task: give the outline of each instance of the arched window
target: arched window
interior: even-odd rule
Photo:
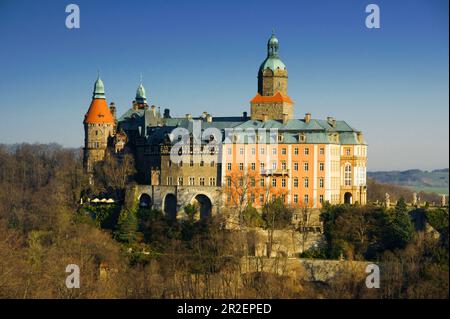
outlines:
[[[351,182],[352,178],[351,173],[352,175],[352,168],[350,164],[346,164],[345,166],[344,173],[344,185],[347,186],[351,186]]]

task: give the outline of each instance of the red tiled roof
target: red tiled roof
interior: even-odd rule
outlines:
[[[257,94],[251,101],[251,103],[255,103],[274,102],[286,102],[292,104],[293,104],[293,102],[290,97],[282,94],[283,93],[277,92],[272,96],[262,96],[261,94],[257,93]]]
[[[85,116],[84,123],[91,124],[95,124],[114,123],[114,119],[105,99],[93,99],[90,106],[88,111]]]

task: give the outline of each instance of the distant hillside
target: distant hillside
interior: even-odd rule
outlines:
[[[368,172],[367,175],[372,179],[380,183],[403,186],[416,191],[422,191],[432,193],[432,192],[440,194],[449,194],[449,168],[439,169],[431,171],[424,171],[417,169],[402,171],[386,171]]]

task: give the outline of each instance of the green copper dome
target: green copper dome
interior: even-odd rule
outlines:
[[[273,71],[280,69],[285,70],[286,68],[285,64],[280,60],[278,54],[279,46],[279,42],[274,33],[272,33],[272,34],[268,41],[267,48],[267,53],[268,51],[267,57],[261,65],[259,71],[260,72],[261,72],[267,68],[271,69]]]
[[[100,76],[99,75],[95,83],[94,88],[93,95],[93,99],[105,99],[105,91],[103,82],[100,78]]]
[[[146,98],[145,87],[144,89],[142,82],[138,87],[136,94],[136,102],[139,104],[145,104],[146,102]]]
[[[261,72],[266,69],[268,68],[273,71],[280,69],[285,70],[286,68],[285,64],[277,57],[269,57],[261,64],[259,72],[260,71]]]

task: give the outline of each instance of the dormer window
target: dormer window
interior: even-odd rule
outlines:
[[[299,141],[303,143],[306,142],[306,135],[304,133],[300,133],[299,137]]]

